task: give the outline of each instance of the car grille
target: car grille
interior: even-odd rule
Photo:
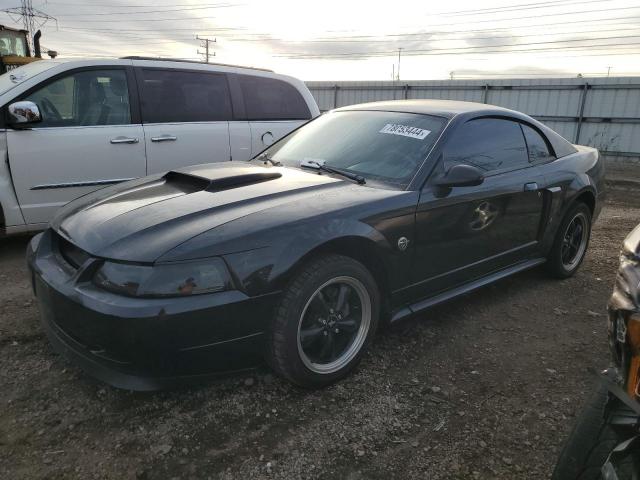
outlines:
[[[63,259],[72,267],[77,270],[79,268],[90,258],[89,254],[71,243],[65,239],[59,236],[58,239],[59,251]]]

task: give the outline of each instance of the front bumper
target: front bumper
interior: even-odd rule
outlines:
[[[278,297],[278,292],[253,298],[237,290],[188,297],[163,299],[131,298],[117,295],[99,289],[79,272],[69,268],[56,251],[56,241],[50,230],[32,240],[27,254],[34,290],[40,310],[43,327],[53,347],[92,376],[116,387],[134,390],[155,390],[253,368],[262,362],[264,331]]]

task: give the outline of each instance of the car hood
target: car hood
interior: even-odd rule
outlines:
[[[293,202],[302,209],[312,204],[315,212],[320,201],[316,197],[344,189],[344,203],[349,204],[349,188],[359,197],[358,190],[378,190],[356,185],[349,181],[293,168],[279,167],[265,167],[243,162],[224,163],[200,165],[140,179],[103,189],[83,197],[65,206],[52,222],[52,228],[72,243],[94,256],[124,261],[153,262],[166,252],[196,236],[220,226],[257,213],[266,214],[271,210]]]

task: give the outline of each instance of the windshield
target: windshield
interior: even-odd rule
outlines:
[[[0,30],[0,55],[13,55],[25,57],[27,56],[27,45],[26,38],[23,32],[18,32],[7,30]]]
[[[343,111],[328,113],[304,126],[262,153],[277,163],[293,167],[316,167],[320,164],[358,174],[365,178],[398,185],[408,184],[422,164],[446,122],[444,118],[429,115],[406,113],[375,111]]]
[[[0,96],[23,82],[55,66],[56,65],[55,61],[49,60],[41,60],[18,67],[0,75]]]

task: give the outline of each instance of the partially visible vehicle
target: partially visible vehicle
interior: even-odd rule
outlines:
[[[608,306],[608,334],[613,366],[604,372],[602,379],[603,384],[589,399],[563,449],[553,475],[553,480],[635,480],[640,478],[640,225],[638,225],[623,242],[619,266],[613,293]]]
[[[356,105],[332,111],[301,127],[249,161],[193,166],[155,175],[95,192],[65,206],[44,233],[33,238],[27,254],[44,328],[53,345],[99,379],[127,389],[157,389],[174,382],[253,367],[264,357],[276,372],[300,386],[323,387],[346,376],[360,361],[381,320],[394,322],[519,271],[545,264],[551,274],[562,279],[575,274],[585,256],[592,224],[598,216],[604,197],[604,167],[596,148],[574,146],[546,126],[521,113],[489,105],[461,102],[412,100]]]
[[[19,67],[41,59],[41,52],[40,41],[41,33],[39,29],[33,37],[34,48],[34,52],[30,51],[28,39],[29,32],[26,30],[16,29],[0,25],[0,74],[2,74]],[[52,51],[47,51],[48,55],[54,59],[58,52]]]
[[[0,235],[43,230],[61,205],[104,186],[188,165],[235,160],[248,160],[278,139],[320,113],[310,92],[302,81],[266,70],[224,65],[133,57],[113,60],[49,60],[32,63],[0,76],[0,104],[3,132],[0,138]]]

